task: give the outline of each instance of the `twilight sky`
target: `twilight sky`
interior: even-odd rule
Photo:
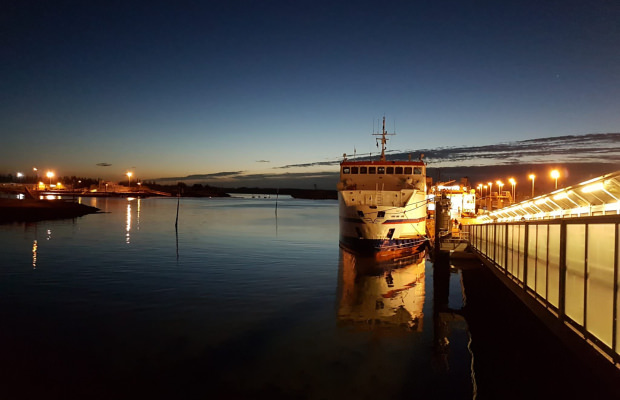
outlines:
[[[141,180],[236,171],[255,176],[280,171],[285,165],[288,173],[334,171],[334,163],[344,153],[377,151],[371,133],[385,114],[389,131],[397,131],[388,144],[393,151],[488,145],[568,135],[620,132],[620,1],[607,1],[496,1],[268,1],[44,1],[4,0],[0,5],[0,135],[0,173],[51,169],[59,175],[73,175],[120,180],[129,169]]]

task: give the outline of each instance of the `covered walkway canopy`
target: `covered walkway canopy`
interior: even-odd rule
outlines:
[[[562,218],[603,215],[620,214],[620,170],[566,188],[560,189],[545,195],[484,214],[478,217],[479,222],[483,223]]]

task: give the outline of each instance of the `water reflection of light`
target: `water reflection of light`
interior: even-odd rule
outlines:
[[[340,298],[338,316],[340,322],[354,325],[362,329],[398,328],[418,331],[422,331],[423,309],[425,298],[425,264],[424,253],[408,258],[399,262],[379,263],[373,259],[366,259],[341,249],[340,280]]]
[[[46,232],[47,236],[46,235],[46,240],[50,240],[52,236],[52,233],[50,229],[49,228]]]
[[[32,261],[33,269],[36,269],[37,255],[38,244],[36,238],[33,242],[32,255]]]
[[[131,219],[131,204],[129,201],[127,204],[126,227],[126,243],[129,244],[130,242]]]
[[[139,197],[137,200],[137,210],[136,225],[136,229],[139,230],[140,228],[140,216],[141,204],[141,200]]]

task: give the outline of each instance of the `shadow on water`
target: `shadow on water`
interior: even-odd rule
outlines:
[[[620,399],[617,391],[597,373],[596,366],[586,364],[579,360],[573,351],[565,346],[540,320],[536,318],[522,302],[477,259],[454,261],[462,273],[467,303],[463,310],[472,336],[472,349],[475,356],[475,368],[478,385],[478,399]]]

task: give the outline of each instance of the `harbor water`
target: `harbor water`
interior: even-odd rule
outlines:
[[[116,198],[84,198],[79,201],[102,209],[101,213],[74,219],[0,225],[1,260],[0,275],[0,384],[3,399],[54,398],[265,398],[352,399],[403,398],[442,399],[527,398],[590,390],[564,371],[552,357],[568,357],[549,338],[540,349],[530,345],[539,339],[541,330],[536,324],[518,326],[518,304],[492,304],[495,300],[473,295],[468,304],[468,278],[473,288],[488,277],[477,263],[434,268],[427,254],[379,264],[340,250],[338,243],[338,202],[258,196],[254,198],[181,199],[177,218],[177,198],[122,199]],[[538,365],[556,365],[549,375],[530,364],[529,354],[536,355]],[[527,335],[518,329],[531,329]],[[557,385],[565,377],[568,383]]]

